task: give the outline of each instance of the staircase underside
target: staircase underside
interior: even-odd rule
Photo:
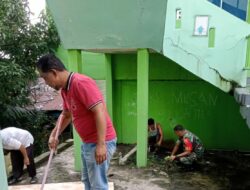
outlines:
[[[245,119],[248,126],[250,129],[250,78],[248,78],[247,81],[247,87],[243,88],[235,88],[234,93],[235,100],[240,104],[240,112],[243,118]]]

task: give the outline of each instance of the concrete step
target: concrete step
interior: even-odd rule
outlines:
[[[240,106],[240,112],[243,118],[244,119],[248,119],[246,118],[250,116],[250,110],[245,106]]]
[[[234,92],[234,96],[236,100],[240,105],[245,106],[250,106],[250,89],[248,88],[235,88]]]
[[[235,88],[234,91],[234,95],[235,99],[240,105],[240,112],[243,118],[244,119],[245,119],[247,124],[250,130],[250,77],[247,78],[247,83],[246,87],[242,88]]]
[[[240,106],[240,112],[243,118],[246,119],[246,122],[250,130],[250,106]]]
[[[250,130],[250,118],[247,118],[246,121],[248,127]]]
[[[247,77],[247,86],[250,86],[250,77]]]

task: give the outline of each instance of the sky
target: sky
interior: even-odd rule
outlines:
[[[31,11],[34,15],[31,15],[31,21],[32,23],[36,23],[38,21],[37,19],[40,13],[45,7],[45,0],[28,0],[30,9]]]

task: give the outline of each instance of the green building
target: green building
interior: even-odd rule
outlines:
[[[137,166],[145,166],[147,162],[147,117],[152,117],[162,124],[165,139],[175,139],[172,128],[177,124],[182,124],[201,138],[208,149],[217,149],[249,151],[250,147],[248,140],[250,136],[250,131],[239,110],[241,105],[236,101],[233,95],[237,89],[246,89],[247,81],[247,72],[249,61],[247,47],[250,28],[247,22],[205,0],[158,0],[157,2],[150,0],[143,1],[139,0],[107,0],[102,2],[95,0],[76,0],[72,2],[57,0],[52,1],[48,0],[48,6],[51,11],[61,38],[63,47],[67,50],[68,60],[68,68],[88,75],[98,80],[105,79],[107,88],[107,104],[118,134],[118,143],[137,143],[138,147],[137,156]],[[244,95],[240,94],[236,100],[247,99]]]
[[[156,121],[161,123],[165,139],[176,139],[172,128],[177,124],[182,124],[201,138],[207,149],[216,149],[250,151],[250,131],[247,124],[250,101],[248,96],[247,79],[247,71],[250,65],[249,50],[249,40],[250,28],[247,22],[250,18],[246,11],[241,13],[240,4],[232,8],[239,9],[239,14],[233,9],[234,16],[227,6],[231,1],[183,0],[105,0],[101,1],[95,0],[47,0],[47,4],[54,18],[63,46],[58,50],[58,54],[66,64],[69,70],[79,72],[90,76],[97,80],[106,80],[106,96],[108,109],[116,128],[119,143],[137,143],[137,167],[147,166],[147,119],[152,116]],[[80,170],[80,139],[75,134],[75,170]],[[245,11],[249,5],[248,1],[245,1]]]

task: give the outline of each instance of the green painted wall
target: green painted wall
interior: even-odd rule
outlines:
[[[177,124],[182,124],[188,129],[192,131],[202,139],[206,147],[210,149],[245,150],[250,151],[250,147],[248,140],[250,137],[250,131],[246,125],[239,112],[239,107],[232,96],[222,91],[210,84],[200,79],[169,59],[160,54],[152,53],[149,56],[149,116],[152,117],[162,124],[165,139],[176,139],[172,129]],[[109,80],[114,79],[110,82],[111,88],[108,93],[112,92],[112,106],[113,119],[118,136],[118,143],[136,143],[136,139],[141,137],[137,133],[137,97],[137,82],[137,54],[133,53],[127,54],[113,54],[109,55],[84,52],[70,50],[67,54],[69,61],[65,60],[65,62],[79,62],[68,67],[72,70],[78,70],[92,77],[100,79],[104,77],[108,66],[109,70]],[[76,159],[75,166],[76,170],[80,170],[81,166],[80,159],[80,141],[77,137],[75,141],[76,150],[75,148]]]
[[[164,37],[163,48],[163,54],[191,72],[203,79],[216,86],[224,91],[229,91],[231,87],[230,82],[238,84],[242,86],[246,86],[246,72],[244,69],[245,66],[247,41],[246,37],[250,34],[250,26],[245,22],[225,11],[219,8],[206,0],[168,0],[167,6]],[[208,16],[208,29],[215,28],[206,36],[194,36],[195,22],[195,17],[201,15]],[[181,10],[181,27],[176,29],[176,11],[177,9]]]
[[[69,68],[69,64],[67,63],[69,63],[68,58],[68,51],[61,46],[59,46],[56,51],[56,56],[58,56],[65,66],[67,68]]]
[[[150,54],[149,73],[150,80],[149,85],[149,117],[152,117],[162,124],[164,133],[165,139],[174,139],[176,138],[172,130],[176,124],[182,124],[195,133],[202,139],[206,147],[210,149],[229,149],[250,150],[250,146],[249,142],[250,136],[250,131],[246,125],[239,112],[239,107],[232,96],[224,92],[204,81],[199,79],[195,76],[182,68],[175,63],[159,54]],[[136,143],[136,138],[137,134],[136,123],[137,96],[136,91],[136,54],[117,54],[112,56],[114,75],[115,73],[114,90],[114,121],[118,135],[118,141],[121,143]]]
[[[103,53],[95,53],[83,51],[81,51],[81,62],[82,64],[77,69],[79,73],[83,73],[90,76],[96,80],[105,80],[106,75],[106,71],[105,54]],[[61,60],[68,69],[70,68],[69,65],[69,54],[67,50],[61,46],[60,45],[56,51],[56,54]],[[72,70],[71,68],[70,71]]]
[[[90,76],[96,80],[104,80],[106,77],[106,67],[105,58],[105,54],[101,53],[96,53],[86,52],[82,51],[82,68],[84,68],[80,71],[79,72]]]

